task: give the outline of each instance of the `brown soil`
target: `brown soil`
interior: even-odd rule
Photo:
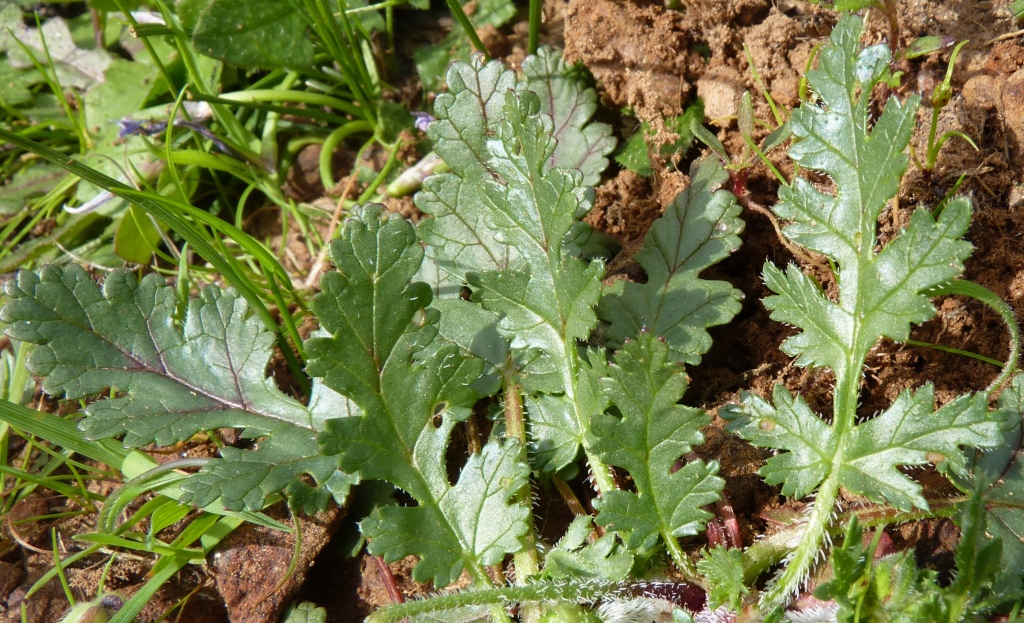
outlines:
[[[813,49],[826,38],[836,18],[832,12],[799,0],[683,0],[684,11],[666,10],[661,3],[614,0],[549,0],[545,9],[547,42],[564,45],[567,58],[584,63],[598,80],[600,98],[612,111],[629,106],[637,118],[663,130],[662,117],[677,114],[698,95],[704,100],[708,119],[715,121],[719,139],[733,155],[744,147],[733,117],[743,90],[753,93],[757,118],[773,119],[744,54],[744,45],[773,101],[784,110],[799,104],[799,81]],[[924,33],[969,40],[954,73],[954,97],[940,117],[939,132],[954,130],[970,136],[978,150],[957,137],[946,143],[930,176],[911,165],[895,204],[883,214],[882,238],[904,226],[916,205],[934,206],[962,175],[961,191],[973,197],[975,214],[968,238],[976,247],[965,274],[1024,312],[1024,160],[1024,38],[1004,36],[1017,30],[1002,2],[900,0],[898,50]],[[718,461],[746,543],[765,533],[791,504],[756,474],[767,455],[724,431],[716,411],[744,390],[767,396],[776,382],[802,393],[814,408],[828,413],[832,376],[797,367],[777,347],[792,331],[770,320],[761,300],[768,293],[759,276],[765,260],[781,265],[795,261],[759,207],[775,203],[778,184],[764,165],[757,165],[746,179],[744,247],[705,276],[728,280],[746,294],[742,311],[731,325],[713,330],[714,346],[693,374],[687,403],[706,407],[716,418],[698,455]],[[181,598],[191,595],[178,621],[272,622],[296,594],[328,609],[328,621],[356,621],[395,598],[388,593],[389,573],[405,598],[427,590],[410,579],[412,560],[385,565],[363,553],[349,559],[331,541],[332,535],[354,531],[352,521],[336,510],[303,523],[303,546],[297,572],[280,588],[278,583],[291,561],[293,543],[279,534],[248,525],[229,536],[204,567],[189,567],[160,591],[139,621],[152,622]],[[652,222],[687,181],[686,176],[665,165],[650,180],[613,166],[598,189],[596,205],[587,222],[618,237],[624,250],[607,266],[610,278],[644,279],[643,273],[632,260]],[[933,381],[940,404],[967,390],[982,390],[998,372],[993,366],[937,350],[882,343],[869,360],[862,399],[865,414],[886,407],[901,390]],[[15,544],[0,554],[0,621],[19,621],[23,593],[51,563],[49,530],[56,527],[68,545],[72,534],[89,530],[88,520],[17,523],[18,539],[43,553]],[[1007,354],[1007,332],[997,316],[977,303],[948,296],[938,302],[939,316],[915,330],[911,337],[1003,359]],[[948,573],[958,533],[952,522],[936,520],[890,529],[894,548],[916,548],[920,563]],[[254,211],[245,226],[282,253],[286,268],[302,275],[315,260],[295,222],[283,233],[276,209]],[[898,96],[922,91],[926,98],[945,72],[949,52],[898,64],[904,73]],[[322,193],[317,172],[319,148],[303,150],[287,178],[288,195],[306,201]],[[107,588],[129,596],[145,582],[149,561],[120,557],[107,574]],[[54,581],[27,601],[28,621],[55,622],[68,606],[60,586]],[[482,32],[489,48],[515,66],[524,57],[525,29],[522,21],[506,30]],[[92,598],[106,559],[97,557],[67,570],[77,597]],[[325,229],[352,166],[351,155],[338,154],[335,172],[339,188],[328,189],[329,197],[312,202],[324,211],[313,223]],[[554,539],[570,516],[559,498],[542,493],[536,512]],[[11,511],[7,519],[40,517],[66,502],[36,494]],[[879,13],[869,13],[866,37],[871,42],[889,39],[889,25]],[[928,494],[939,498],[951,492],[942,479],[924,470]],[[917,154],[924,153],[929,109],[921,107],[919,131],[913,142]],[[785,176],[793,174],[780,149],[770,156]],[[414,217],[412,205],[398,202],[392,209]],[[803,266],[824,282],[827,276],[813,265]],[[576,487],[586,505],[586,487]],[[4,543],[12,543],[7,523]]]

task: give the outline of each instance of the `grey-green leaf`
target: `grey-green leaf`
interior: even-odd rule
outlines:
[[[840,472],[840,482],[847,489],[876,501],[887,501],[897,508],[908,512],[913,507],[928,509],[928,504],[921,494],[921,486],[897,470],[897,466],[913,466],[943,462],[943,467],[961,476],[966,473],[964,455],[959,446],[990,448],[997,446],[1001,440],[1000,421],[988,414],[987,394],[964,394],[934,412],[934,388],[930,383],[915,391],[904,390],[885,412],[858,426],[843,440],[844,454],[847,458]]]
[[[626,545],[631,549],[651,547],[655,538],[671,539],[698,534],[712,515],[701,507],[718,500],[725,481],[717,476],[718,462],[705,463],[701,460],[688,460],[680,469],[674,469],[677,462],[704,440],[699,428],[711,422],[705,411],[677,404],[688,386],[683,366],[671,361],[667,344],[648,333],[624,345],[608,368],[609,376],[603,379],[604,390],[621,416],[604,413],[594,414],[588,435],[590,449],[609,464],[627,469],[637,491],[610,491],[594,504],[598,510],[597,522],[611,530],[624,532]]]
[[[836,450],[836,444],[832,429],[813,412],[802,397],[793,395],[781,385],[776,385],[773,392],[774,406],[756,395],[744,393],[742,407],[731,406],[720,411],[723,417],[730,420],[729,430],[740,435],[756,446],[789,451],[770,457],[759,472],[769,484],[782,484],[782,494],[798,498],[803,497],[813,491],[826,475]]]
[[[419,226],[419,235],[427,245],[424,272],[429,268],[433,274],[421,274],[419,278],[431,284],[439,297],[457,297],[468,272],[513,268],[522,265],[517,250],[495,240],[495,233],[490,225],[483,183],[492,176],[488,164],[487,139],[494,134],[501,119],[505,94],[516,87],[516,74],[497,61],[486,63],[476,56],[471,63],[455,63],[448,71],[449,93],[439,95],[435,101],[435,121],[428,127],[428,136],[434,141],[435,151],[453,171],[429,177],[415,198],[416,206],[433,218],[423,219]]]
[[[646,235],[643,249],[635,257],[647,274],[647,283],[641,284],[618,280],[606,288],[598,310],[602,319],[610,323],[609,336],[614,344],[620,344],[645,328],[666,339],[677,356],[688,364],[695,365],[712,344],[707,328],[729,322],[740,309],[742,293],[727,282],[699,279],[700,272],[725,258],[739,247],[744,223],[739,218],[740,209],[733,194],[720,188],[728,179],[728,175],[717,158],[705,158],[691,165],[691,185],[676,197]]]
[[[383,479],[404,490],[416,500],[417,506],[379,508],[361,527],[371,539],[370,549],[391,561],[413,553],[421,558],[413,576],[441,587],[455,580],[465,567],[478,582],[487,578],[483,568],[520,549],[529,510],[509,501],[526,480],[528,468],[517,460],[521,450],[512,444],[488,444],[481,456],[471,457],[454,487],[447,478],[446,451],[455,423],[466,419],[479,396],[473,385],[483,373],[483,360],[461,356],[458,346],[430,344],[437,334],[437,311],[430,308],[430,288],[413,281],[423,254],[412,225],[376,204],[355,212],[330,250],[338,271],[323,275],[322,292],[312,301],[324,331],[307,341],[308,369],[328,386],[350,399],[361,410],[358,416],[328,420],[320,440],[325,454],[339,454],[342,466],[366,479]]]
[[[29,360],[30,370],[44,378],[44,391],[71,399],[87,398],[111,388],[119,395],[91,403],[85,410],[87,417],[80,425],[88,438],[99,439],[123,436],[126,448],[155,443],[169,446],[202,431],[225,427],[242,427],[249,438],[270,437],[276,440],[257,452],[230,450],[198,474],[183,500],[221,498],[228,509],[261,510],[268,496],[289,486],[307,473],[321,485],[335,474],[336,462],[319,455],[314,438],[322,423],[307,407],[279,391],[265,371],[272,351],[273,337],[233,291],[210,286],[190,302],[181,327],[175,321],[175,289],[164,284],[162,276],[150,274],[140,282],[129,271],[116,271],[107,277],[102,290],[82,268],[71,265],[64,268],[45,266],[39,274],[23,271],[5,286],[9,300],[0,313],[12,338],[37,344]],[[322,509],[328,498],[320,497],[318,508]],[[345,492],[339,489],[337,498],[343,500]]]
[[[527,57],[522,66],[524,80],[518,83],[518,90],[531,90],[540,97],[541,111],[553,118],[554,137],[557,143],[553,156],[555,166],[563,169],[572,168],[580,170],[583,175],[583,184],[590,186],[596,185],[608,164],[607,155],[614,149],[616,142],[609,125],[590,121],[597,109],[597,96],[593,89],[586,86],[580,73],[584,69],[566,64],[560,50],[544,46],[534,55]]]

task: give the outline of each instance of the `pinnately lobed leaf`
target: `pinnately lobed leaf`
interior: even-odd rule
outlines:
[[[448,71],[449,92],[437,96],[434,112],[436,119],[426,130],[438,154],[453,171],[431,176],[415,199],[417,206],[431,217],[420,222],[419,235],[429,246],[420,279],[432,284],[439,297],[456,298],[468,272],[523,268],[517,248],[496,242],[484,193],[484,183],[494,178],[487,143],[494,138],[503,119],[506,94],[511,91],[538,95],[541,113],[551,117],[554,145],[548,165],[564,170],[575,169],[583,173],[583,185],[595,185],[608,162],[606,156],[616,146],[609,125],[590,121],[596,109],[596,94],[573,67],[566,65],[559,50],[544,47],[524,61],[522,81],[499,61],[485,62],[477,55],[468,63],[454,63]],[[586,224],[576,221],[566,235],[568,244],[578,253],[610,245]],[[590,206],[583,204],[573,218],[582,217]]]
[[[1020,511],[1020,499],[1024,486],[1024,450],[1021,446],[1022,420],[1024,413],[1024,375],[1017,374],[999,396],[998,408],[1006,416],[1006,425],[1003,430],[1003,444],[979,457],[970,471],[977,482],[984,485],[981,496],[984,500],[984,527],[982,538],[990,544],[995,541],[1002,541],[999,564],[1005,578],[1011,585],[1024,577],[1024,516]]]
[[[5,286],[8,301],[0,313],[10,338],[37,344],[29,360],[30,371],[44,378],[43,389],[49,394],[74,400],[93,397],[111,387],[118,397],[98,400],[87,406],[80,426],[90,440],[123,436],[125,447],[138,447],[152,443],[167,446],[189,438],[198,432],[224,427],[241,427],[248,438],[262,439],[252,451],[229,449],[186,483],[184,500],[204,506],[220,496],[226,508],[261,510],[271,494],[290,487],[309,513],[325,507],[330,492],[342,502],[355,478],[336,471],[337,459],[320,455],[314,435],[323,428],[325,414],[309,408],[279,391],[265,372],[274,338],[249,311],[246,303],[232,291],[210,286],[189,303],[182,323],[175,320],[176,294],[158,274],[147,275],[140,283],[130,271],[111,272],[101,290],[83,268],[46,266],[38,272],[23,271]],[[323,486],[316,496],[298,478],[307,473]]]
[[[564,169],[578,169],[583,175],[583,184],[594,187],[600,180],[601,173],[608,167],[607,155],[615,148],[616,142],[609,124],[589,122],[597,109],[597,96],[594,89],[587,87],[579,71],[564,61],[562,51],[555,48],[544,46],[524,61],[522,67],[524,79],[517,84],[517,91],[530,90],[540,98],[542,112],[552,117],[553,127],[553,137],[557,142],[553,155],[554,165]]]
[[[412,225],[376,204],[360,209],[345,225],[340,238],[332,243],[331,254],[338,270],[323,276],[322,291],[312,302],[325,334],[307,341],[308,370],[331,388],[352,400],[360,408],[361,416],[328,420],[320,439],[325,455],[339,455],[343,468],[364,478],[386,480],[415,498],[417,506],[379,508],[360,525],[372,551],[390,562],[411,554],[421,558],[413,572],[414,579],[442,587],[456,580],[465,568],[478,583],[490,583],[484,568],[521,549],[521,538],[528,528],[529,509],[509,502],[526,481],[530,469],[518,460],[520,449],[514,442],[490,441],[464,465],[456,485],[449,484],[445,454],[455,424],[466,419],[478,395],[471,385],[482,374],[482,360],[463,357],[453,345],[424,350],[436,337],[437,312],[428,307],[432,295],[428,285],[412,281],[424,254]]]
[[[991,448],[1000,442],[1002,417],[988,412],[986,394],[963,395],[936,411],[932,385],[902,392],[889,410],[859,423],[857,410],[862,372],[867,355],[880,338],[907,340],[911,324],[924,322],[936,314],[927,291],[958,276],[972,246],[962,239],[970,222],[970,199],[958,196],[935,214],[921,207],[915,210],[906,229],[878,250],[877,221],[887,202],[896,194],[908,161],[905,151],[912,132],[919,98],[915,95],[902,102],[891,96],[873,124],[870,108],[872,88],[889,74],[890,51],[883,45],[860,48],[861,18],[844,14],[821,53],[820,67],[807,74],[818,101],[801,105],[790,118],[795,142],[788,153],[799,166],[829,175],[836,185],[835,195],[823,192],[799,176],[781,190],[775,213],[789,223],[782,231],[796,243],[825,255],[837,266],[838,298],[830,299],[816,280],[792,266],[783,271],[769,262],[764,267],[765,284],[775,293],[763,300],[773,319],[795,326],[800,331],[781,345],[784,352],[795,357],[797,365],[832,368],[836,376],[831,425],[814,413],[800,396],[794,396],[780,386],[774,390],[774,404],[745,392],[740,406],[720,411],[733,421],[729,428],[758,446],[779,450],[758,472],[771,484],[781,484],[784,495],[802,497],[818,491],[809,515],[804,539],[787,567],[763,597],[761,604],[774,613],[796,592],[818,555],[840,488],[904,510],[929,507],[918,484],[897,469],[902,466],[934,463],[962,477],[966,465],[960,446]]]
[[[725,483],[717,474],[719,463],[690,460],[674,471],[676,463],[704,440],[699,428],[710,423],[710,417],[702,410],[678,404],[688,386],[683,366],[671,361],[667,344],[645,332],[638,339],[627,342],[608,367],[608,376],[602,379],[603,390],[622,417],[604,413],[594,415],[589,432],[590,448],[608,464],[627,469],[637,491],[611,490],[594,503],[598,511],[597,522],[611,530],[623,533],[626,546],[633,551],[651,549],[659,536],[671,548],[678,548],[676,538],[699,534],[712,514],[701,508],[718,500]]]
[[[517,86],[515,75],[500,64],[475,58],[470,64],[455,63],[449,71],[450,93],[437,97],[436,120],[427,131],[452,172],[427,179],[416,203],[431,216],[420,223],[419,232],[426,245],[426,265],[435,264],[443,278],[434,287],[443,298],[467,285],[472,289],[472,302],[446,298],[435,304],[446,313],[439,329],[445,338],[515,377],[524,390],[536,465],[549,470],[562,468],[576,457],[591,413],[600,409],[600,401],[575,342],[588,338],[597,321],[594,310],[601,292],[602,263],[580,261],[577,241],[587,238],[578,221],[592,206],[593,189],[584,185],[580,171],[557,166],[553,119],[541,111],[541,100],[533,91]],[[565,93],[572,94],[585,109],[586,93],[570,85],[564,76],[543,83],[548,101],[553,102],[561,119],[583,134],[589,131],[580,125],[589,115],[562,109]],[[559,67],[556,57],[547,54],[536,62]]]
[[[739,217],[740,209],[733,194],[720,188],[730,178],[718,159],[708,157],[695,162],[690,169],[690,185],[666,207],[665,214],[655,221],[645,238],[644,245],[635,258],[647,274],[647,283],[640,284],[619,280],[606,287],[598,311],[601,318],[609,323],[608,334],[615,346],[636,335],[644,328],[666,339],[676,358],[695,366],[712,344],[707,328],[729,322],[740,310],[742,293],[727,282],[699,279],[700,272],[727,257],[739,247],[744,223]]]
[[[495,133],[502,116],[505,94],[516,87],[516,74],[497,61],[485,64],[476,56],[471,64],[454,63],[448,71],[449,93],[439,95],[435,101],[435,121],[428,126],[427,135],[434,143],[434,150],[453,171],[428,177],[414,199],[417,207],[432,218],[424,219],[419,226],[419,235],[427,246],[425,267],[434,267],[436,283],[432,284],[439,297],[456,297],[465,282],[465,273],[472,271],[497,270],[522,266],[518,251],[498,243],[489,224],[483,182],[491,177],[488,163],[487,138]],[[463,206],[476,206],[468,210]]]

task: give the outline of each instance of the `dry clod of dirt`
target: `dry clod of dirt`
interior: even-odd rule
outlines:
[[[43,623],[57,621],[66,613],[70,606],[66,598],[58,579],[54,578],[26,600],[25,596],[29,590],[42,575],[42,570],[29,575],[27,579],[9,595],[5,601],[6,610],[0,619],[0,623],[19,623],[23,621],[21,608],[24,603],[26,620],[32,623]]]
[[[292,536],[266,527],[245,523],[230,534],[212,555],[211,566],[216,585],[227,606],[231,623],[275,623],[283,610],[304,582],[313,561],[326,544],[344,515],[340,509],[334,507],[313,517],[299,517],[302,528],[302,545],[295,571],[282,583],[294,553],[294,540]],[[284,514],[267,512],[279,520],[288,521]]]
[[[1001,92],[1003,111],[1002,117],[1009,131],[1014,151],[1018,160],[1024,158],[1024,69],[1019,69],[1006,80]]]
[[[730,125],[737,114],[739,102],[742,94],[746,89],[741,74],[735,69],[728,66],[720,66],[709,69],[696,83],[698,96],[703,100],[705,115],[708,120],[717,125],[723,127]]]
[[[658,124],[662,117],[678,115],[691,97],[692,83],[703,71],[704,59],[690,49],[695,42],[684,14],[655,6],[640,6],[636,4],[611,0],[571,0],[565,17],[565,57],[568,62],[582,61],[602,84],[607,97],[614,106],[631,106],[640,120]]]

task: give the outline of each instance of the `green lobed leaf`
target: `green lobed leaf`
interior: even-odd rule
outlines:
[[[454,63],[448,71],[449,93],[437,95],[434,106],[435,121],[428,127],[427,135],[434,143],[435,151],[453,171],[429,177],[415,197],[417,208],[434,218],[423,219],[418,228],[419,235],[427,245],[424,269],[435,266],[440,275],[430,280],[422,273],[419,278],[432,282],[439,297],[456,297],[465,282],[465,273],[472,271],[499,270],[522,266],[518,251],[497,242],[489,225],[487,204],[483,188],[484,180],[491,177],[488,162],[487,139],[496,132],[501,119],[506,93],[516,87],[516,75],[497,60],[484,64],[481,58],[475,56],[470,63]]]
[[[421,582],[432,581],[436,587],[443,587],[457,580],[464,568],[476,565],[490,566],[500,563],[507,554],[519,551],[529,518],[529,509],[510,502],[514,493],[528,482],[529,468],[518,460],[520,451],[517,443],[492,441],[485,445],[480,454],[471,456],[462,470],[459,481],[430,502],[422,500],[418,507],[382,506],[359,526],[370,540],[369,551],[391,562],[409,555],[419,555],[422,561],[414,568],[413,579]]]
[[[742,406],[725,406],[719,411],[723,418],[730,420],[729,430],[740,435],[756,446],[788,451],[769,458],[758,473],[770,484],[782,484],[783,495],[799,498],[811,493],[825,477],[836,449],[836,442],[832,429],[813,412],[801,396],[794,396],[783,385],[776,385],[773,391],[773,405],[759,396],[745,392],[741,394]]]
[[[553,579],[561,578],[572,579],[598,580],[612,582],[620,582],[627,578],[634,564],[634,557],[628,550],[624,549],[614,534],[609,532],[592,542],[587,542],[593,533],[593,518],[588,515],[581,515],[574,519],[561,539],[544,557],[545,564],[543,573],[546,578]]]
[[[734,612],[738,612],[742,605],[743,597],[750,592],[744,581],[743,556],[742,550],[734,548],[717,547],[702,552],[703,558],[697,562],[697,568],[708,580],[709,587],[708,594],[708,610],[714,610],[721,606],[725,606]]]
[[[48,265],[37,273],[24,270],[6,284],[7,303],[0,312],[10,338],[35,343],[28,365],[33,373],[43,377],[44,392],[74,400],[95,396],[111,387],[117,397],[97,400],[85,408],[87,418],[79,425],[90,440],[123,436],[125,447],[138,447],[153,443],[166,446],[189,438],[198,432],[225,427],[241,427],[248,438],[269,438],[254,451],[228,450],[187,483],[183,501],[204,505],[220,497],[228,510],[262,509],[268,497],[308,474],[321,486],[335,474],[337,460],[319,455],[315,434],[322,429],[322,418],[294,399],[282,393],[265,374],[275,338],[234,291],[210,286],[190,301],[181,326],[175,321],[176,293],[159,275],[150,274],[140,282],[128,271],[115,271],[106,278],[102,290],[82,268],[73,265],[63,268]],[[347,496],[347,487],[340,486],[335,494],[340,502]],[[328,498],[323,494],[313,506],[322,510]]]
[[[327,623],[327,613],[325,609],[317,606],[311,602],[304,601],[299,603],[291,605],[282,616],[281,623]]]
[[[435,151],[453,171],[429,177],[415,199],[419,209],[435,218],[421,220],[418,233],[428,245],[427,258],[419,278],[433,285],[438,296],[448,298],[458,296],[467,272],[522,268],[522,258],[515,247],[498,243],[490,226],[484,183],[493,179],[487,142],[493,138],[503,117],[506,92],[535,92],[540,99],[540,112],[552,117],[555,145],[550,164],[561,169],[578,169],[584,174],[584,184],[593,185],[607,165],[606,154],[615,146],[608,125],[590,121],[596,109],[596,95],[576,68],[566,66],[559,51],[546,47],[524,61],[524,80],[517,80],[515,73],[496,60],[485,64],[479,56],[466,63],[454,63],[448,71],[449,93],[439,95],[435,103],[436,120],[428,127],[428,135],[435,143]],[[608,257],[618,250],[617,241],[576,220],[566,235],[565,246],[572,254],[589,258]],[[590,207],[584,203],[574,218],[581,217]]]
[[[728,174],[716,158],[705,158],[691,165],[691,184],[666,207],[665,214],[655,221],[645,238],[644,246],[635,258],[647,274],[647,283],[641,284],[618,280],[606,288],[597,313],[610,324],[608,335],[616,345],[636,335],[644,328],[666,339],[677,357],[689,364],[696,365],[712,343],[706,328],[729,322],[741,308],[742,293],[727,282],[699,279],[700,272],[725,258],[739,247],[743,221],[739,219],[740,209],[733,194],[720,188],[728,179]]]
[[[301,68],[312,65],[314,52],[313,44],[306,35],[306,24],[296,5],[290,2],[280,2],[276,0],[250,0],[244,3],[233,2],[229,0],[210,0],[199,16],[192,38],[196,50],[203,54],[222,61],[243,67],[271,69],[280,67]]]
[[[908,511],[913,507],[928,508],[927,502],[921,495],[921,486],[897,470],[898,467],[942,463],[942,467],[960,475],[965,474],[964,456],[959,446],[995,447],[1000,437],[1000,422],[988,414],[986,393],[964,394],[934,412],[934,388],[930,383],[914,391],[904,390],[885,412],[855,427],[843,441],[845,461],[840,471],[840,482],[848,490],[879,502],[884,499],[897,508]]]
[[[526,363],[521,371],[522,382],[527,391],[542,390],[562,397],[541,399],[550,404],[560,401],[562,409],[533,409],[530,414],[537,427],[531,431],[537,448],[560,447],[557,460],[547,466],[558,470],[576,455],[575,448],[582,443],[589,414],[597,411],[596,396],[580,382],[582,374],[575,341],[586,339],[597,322],[593,309],[599,298],[604,269],[601,262],[586,264],[566,252],[564,242],[579,216],[590,209],[593,190],[582,185],[580,172],[552,167],[550,159],[554,149],[551,118],[540,114],[537,95],[527,91],[521,94],[507,93],[496,137],[487,143],[490,176],[483,181],[487,223],[495,229],[495,241],[520,253],[522,269],[493,270],[467,274],[474,301],[500,316],[498,332],[509,341],[513,356]],[[549,439],[544,434],[545,430],[571,430],[572,439]],[[532,379],[540,379],[543,386],[531,385]],[[469,203],[465,208],[468,212],[475,207]]]
[[[913,95],[905,103],[891,96],[876,119],[871,107],[874,86],[889,76],[890,51],[883,44],[860,49],[862,18],[843,14],[820,55],[819,68],[808,72],[808,81],[818,100],[801,104],[790,119],[794,142],[788,153],[796,165],[829,176],[836,186],[831,195],[800,176],[781,189],[775,213],[788,224],[782,231],[797,244],[825,255],[833,268],[838,295],[829,297],[818,282],[792,265],[785,272],[768,262],[764,270],[765,283],[775,294],[763,300],[773,319],[795,326],[799,331],[783,343],[782,350],[796,359],[796,365],[832,368],[836,376],[832,417],[828,425],[802,401],[778,386],[774,392],[775,405],[746,394],[740,407],[720,411],[733,421],[729,428],[758,446],[784,451],[769,459],[760,471],[769,483],[782,484],[784,495],[804,496],[817,491],[817,499],[808,509],[805,534],[786,567],[763,595],[760,605],[778,616],[816,564],[841,489],[905,510],[929,508],[919,485],[898,469],[932,463],[963,480],[967,465],[961,447],[994,448],[1001,442],[1003,414],[988,411],[986,394],[960,396],[935,412],[933,386],[903,392],[883,414],[857,420],[861,380],[867,356],[881,338],[906,341],[912,323],[920,323],[936,315],[928,292],[960,275],[972,246],[961,239],[970,224],[971,200],[959,196],[934,213],[919,206],[906,227],[883,246],[877,238],[878,217],[897,192],[909,158],[904,154],[915,125],[919,96]]]
[[[48,19],[39,28],[29,27],[21,20],[21,12],[15,4],[6,3],[0,12],[0,52],[6,52],[11,69],[33,69],[36,62],[48,69],[63,88],[75,88],[85,90],[104,83],[112,58],[105,50],[80,48],[74,39],[69,23],[59,16]],[[32,71],[32,78],[24,77],[23,87],[45,80],[40,72]]]
[[[516,85],[519,92],[526,90],[536,93],[540,99],[542,112],[552,117],[554,132],[553,137],[557,142],[553,157],[555,166],[565,169],[578,169],[583,175],[583,184],[594,187],[599,181],[601,173],[608,167],[607,155],[614,149],[616,142],[609,125],[590,121],[597,109],[597,97],[594,89],[587,87],[580,74],[586,70],[580,66],[566,65],[561,50],[543,45],[536,54],[528,57],[522,64],[523,80]]]
[[[1001,420],[988,412],[986,394],[965,394],[938,410],[934,411],[934,390],[930,383],[915,391],[904,391],[886,412],[856,426],[841,439],[836,437],[833,429],[812,412],[802,397],[791,395],[781,384],[774,387],[774,406],[758,396],[743,393],[742,406],[722,409],[722,417],[732,420],[728,428],[757,446],[788,451],[769,458],[759,472],[769,484],[782,484],[783,495],[801,498],[812,492],[833,468],[833,457],[839,453],[845,458],[838,471],[839,483],[848,490],[878,502],[886,501],[899,509],[909,511],[912,507],[929,508],[921,493],[921,486],[898,470],[899,466],[914,466],[936,463],[958,475],[967,473],[961,446],[990,448],[998,445],[1001,434]]]
[[[839,300],[830,300],[817,282],[792,265],[784,272],[768,262],[764,269],[765,284],[775,293],[763,301],[774,319],[801,329],[781,345],[784,352],[796,357],[797,365],[833,368],[839,386],[847,387],[860,376],[864,358],[880,337],[907,340],[911,323],[921,323],[936,314],[927,290],[958,276],[971,247],[962,238],[970,222],[970,200],[956,197],[936,216],[921,207],[913,213],[908,228],[880,250],[876,250],[876,221],[886,201],[896,193],[907,159],[904,153],[913,127],[916,97],[903,104],[891,98],[878,120],[869,128],[867,92],[887,73],[888,49],[877,46],[858,51],[861,19],[844,15],[823,52],[820,69],[809,72],[809,81],[822,102],[818,105],[803,104],[791,117],[795,142],[789,153],[796,163],[831,175],[838,189],[835,196],[823,193],[801,178],[779,192],[783,200],[774,208],[779,216],[793,222],[783,230],[794,242],[825,254],[838,263]],[[783,484],[784,495],[804,496],[812,492],[834,468],[836,453],[843,457],[838,478],[846,489],[905,508],[926,506],[918,485],[895,469],[899,465],[922,465],[931,457],[962,474],[965,466],[959,445],[992,447],[1000,426],[988,413],[983,396],[963,396],[934,414],[933,391],[928,385],[914,393],[904,393],[887,412],[853,427],[856,406],[837,395],[833,425],[828,426],[803,401],[776,387],[774,408],[761,398],[745,395],[742,408],[723,412],[735,420],[731,428],[758,446],[789,451],[771,458],[760,472],[770,484]],[[841,438],[834,437],[837,423],[850,421]]]
[[[625,469],[630,473],[636,492],[622,490],[610,491],[594,503],[599,512],[596,521],[610,530],[624,533],[626,547],[649,549],[659,535],[665,540],[698,534],[712,515],[701,507],[718,500],[725,481],[717,476],[718,462],[705,463],[701,460],[690,460],[673,472],[677,462],[704,440],[699,428],[710,423],[710,417],[701,410],[677,404],[688,386],[683,366],[671,361],[667,344],[645,332],[637,340],[626,343],[608,367],[608,377],[603,379],[604,390],[617,410],[616,416],[607,412],[594,415],[589,431],[590,449],[607,463]]]
[[[526,482],[528,467],[518,462],[520,449],[513,443],[488,442],[481,455],[470,457],[455,485],[449,484],[445,453],[455,424],[467,418],[478,396],[472,385],[482,374],[483,361],[463,357],[455,345],[425,349],[437,334],[437,311],[429,308],[430,288],[413,280],[424,254],[411,224],[390,214],[383,206],[373,205],[357,211],[330,248],[337,270],[323,275],[322,290],[311,303],[326,334],[309,339],[307,370],[359,406],[361,416],[328,420],[320,440],[325,454],[340,454],[341,465],[365,479],[384,479],[405,491],[417,501],[417,506],[380,508],[361,525],[371,551],[390,562],[411,554],[421,558],[412,575],[418,581],[433,581],[438,588],[453,582],[466,567],[477,581],[486,581],[485,567],[520,549],[530,510],[509,501]]]
[[[657,150],[661,158],[670,159],[684,155],[695,137],[694,125],[702,129],[704,120],[704,105],[702,100],[697,99],[686,107],[683,114],[663,120],[666,128],[680,137],[676,140],[662,145]],[[647,142],[656,135],[649,122],[644,121],[614,156],[617,163],[646,178],[654,175],[650,152],[652,148]]]

